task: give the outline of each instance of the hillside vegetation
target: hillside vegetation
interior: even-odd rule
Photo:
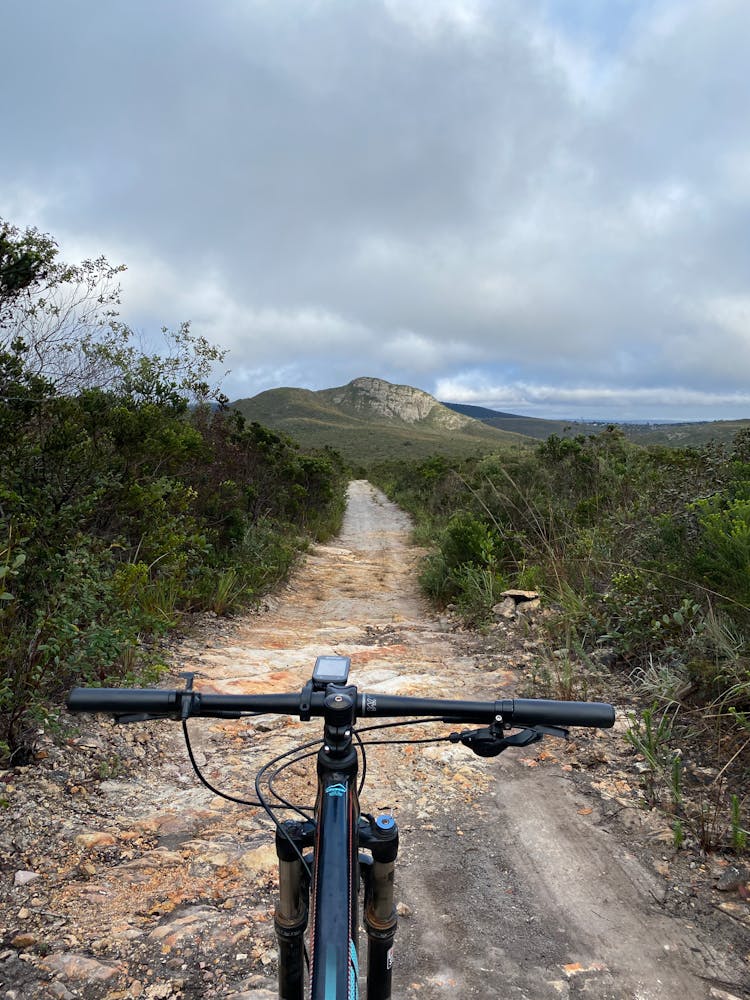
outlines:
[[[344,465],[334,452],[303,453],[292,440],[226,410],[221,392],[207,381],[219,353],[185,326],[166,336],[166,354],[149,356],[131,346],[130,331],[116,319],[118,269],[101,260],[72,267],[58,262],[55,241],[30,229],[24,232],[0,222],[0,673],[0,758],[22,763],[40,724],[51,719],[62,693],[74,683],[109,683],[137,677],[157,664],[152,641],[179,622],[183,613],[206,610],[222,613],[254,600],[282,576],[308,537],[324,538],[337,530],[344,505]]]
[[[485,425],[479,421],[453,413],[428,394],[408,386],[397,386],[379,379],[359,378],[342,387],[316,391],[294,388],[282,388],[269,390],[249,399],[235,401],[231,406],[248,418],[292,436],[307,448],[334,447],[355,468],[361,470],[373,463],[402,458],[425,459],[434,454],[465,458],[508,448],[526,448],[530,442],[521,435],[508,433]]]
[[[699,447],[715,443],[731,445],[739,433],[750,431],[750,420],[727,420],[723,421],[709,421],[674,424],[622,425],[627,437],[634,442],[644,444],[665,444],[672,447]]]
[[[750,788],[750,467],[750,432],[741,432],[730,449],[716,446],[695,450],[638,447],[613,428],[602,435],[564,439],[554,436],[526,455],[489,456],[468,462],[451,462],[442,457],[419,463],[388,463],[372,471],[371,478],[417,518],[419,540],[433,547],[422,572],[423,587],[437,602],[455,604],[465,617],[481,626],[507,586],[540,592],[548,612],[543,620],[554,655],[535,669],[535,693],[553,697],[586,698],[591,677],[611,665],[620,683],[632,686],[649,708],[631,723],[629,738],[646,759],[644,794],[651,805],[658,800],[673,813],[677,846],[689,828],[704,847],[728,838],[737,850],[747,846],[744,793]],[[689,808],[683,788],[707,754],[718,760],[711,787],[699,789]]]

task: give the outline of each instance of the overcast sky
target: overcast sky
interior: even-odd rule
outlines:
[[[144,334],[190,319],[194,331],[229,349],[225,390],[234,399],[284,384],[326,389],[364,374],[417,386],[442,398],[542,416],[621,419],[750,417],[750,2],[744,0],[201,0],[2,0],[0,78],[0,217],[55,234],[67,260],[100,255],[127,264],[121,316]]]

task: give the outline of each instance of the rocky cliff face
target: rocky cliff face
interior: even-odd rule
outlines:
[[[403,422],[407,424],[427,424],[451,430],[464,428],[475,423],[472,419],[448,409],[426,392],[409,386],[393,384],[377,378],[361,377],[339,388],[323,391],[319,393],[332,403],[361,417]]]

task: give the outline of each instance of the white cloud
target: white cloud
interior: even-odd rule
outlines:
[[[728,332],[743,340],[750,347],[750,293],[742,295],[728,296],[720,296],[707,303],[707,313],[715,320],[718,325]]]
[[[439,343],[427,337],[410,330],[399,330],[386,337],[382,349],[382,357],[391,366],[417,372],[428,377],[437,369],[446,364],[464,363],[468,360],[472,360],[478,353],[470,343],[450,342]]]
[[[673,411],[682,415],[694,411],[699,413],[709,408],[732,408],[743,412],[750,408],[750,392],[711,392],[676,386],[655,386],[646,388],[632,385],[619,388],[604,385],[570,386],[537,384],[520,381],[498,384],[482,382],[480,373],[468,373],[452,379],[439,379],[435,387],[435,395],[443,401],[478,405],[500,410],[518,409],[524,412],[553,409],[567,414],[572,417],[579,415],[602,416],[609,412],[627,411],[627,415],[640,418],[661,410],[668,417],[674,417]]]
[[[5,184],[0,192],[0,217],[5,219],[20,227],[33,226],[43,219],[50,206],[50,201],[49,193],[27,184],[22,181],[16,181]]]
[[[397,24],[405,26],[421,40],[430,42],[443,33],[455,31],[471,38],[479,36],[486,27],[485,12],[486,3],[481,0],[383,0],[384,5],[390,16]]]
[[[504,406],[626,406],[694,406],[699,417],[714,405],[742,406],[750,374],[747,327],[750,130],[745,107],[750,75],[746,52],[750,7],[744,0],[585,0],[570,5],[548,0],[286,0],[249,4],[185,0],[176,19],[170,5],[37,2],[4,11],[3,159],[0,163],[0,208],[6,218],[52,231],[69,257],[105,254],[130,267],[124,279],[123,317],[144,332],[192,318],[195,329],[230,348],[233,385],[245,395],[270,387],[276,377],[322,388],[366,373],[428,388],[470,371],[478,386],[498,387]]]
[[[686,216],[691,216],[701,208],[701,197],[682,181],[675,180],[663,182],[651,188],[635,190],[630,199],[630,211],[634,222],[644,231],[656,234],[669,232],[675,225],[680,226],[685,220]]]

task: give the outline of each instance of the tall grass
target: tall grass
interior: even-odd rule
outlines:
[[[548,621],[586,648],[606,644],[661,697],[692,697],[723,712],[747,713],[750,706],[750,601],[747,581],[750,577],[750,434],[739,435],[732,452],[713,447],[700,450],[637,447],[612,427],[601,435],[562,440],[554,437],[539,445],[533,455],[492,456],[461,463],[435,459],[426,463],[385,465],[375,469],[372,478],[418,517],[420,539],[433,541],[422,578],[426,591],[437,600],[469,609],[487,605],[496,593],[496,581],[539,591],[556,614]]]

